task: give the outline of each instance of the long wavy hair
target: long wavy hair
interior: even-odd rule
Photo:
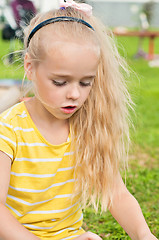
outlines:
[[[70,118],[70,122],[72,133],[72,145],[75,150],[76,167],[75,172],[78,180],[76,184],[75,192],[81,191],[82,195],[82,204],[85,207],[91,203],[97,211],[100,202],[101,204],[101,210],[104,211],[112,204],[115,186],[115,180],[121,166],[127,166],[127,157],[129,142],[129,108],[133,105],[126,86],[128,69],[126,64],[120,56],[114,43],[113,36],[109,30],[94,16],[88,17],[79,11],[69,7],[64,10],[60,9],[37,15],[32,20],[29,25],[25,30],[25,36],[24,41],[25,45],[25,49],[30,55],[33,60],[37,62],[42,59],[47,52],[43,45],[42,39],[45,34],[55,34],[62,38],[67,36],[69,40],[72,38],[92,42],[100,47],[100,58],[96,77],[87,100],[79,110]],[[34,27],[41,22],[49,18],[59,16],[69,16],[83,19],[92,25],[95,31],[80,23],[74,22],[62,22],[51,24],[40,29],[31,40],[29,44],[29,48],[27,48],[27,41],[29,34]]]

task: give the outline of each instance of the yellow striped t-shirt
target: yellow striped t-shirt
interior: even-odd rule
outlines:
[[[7,207],[14,216],[23,226],[43,240],[61,240],[68,239],[70,240],[75,238],[84,232],[81,227],[83,218],[80,202],[80,195],[72,197],[73,190],[75,181],[74,176],[74,168],[75,164],[73,154],[70,150],[70,135],[67,142],[59,145],[52,145],[44,138],[35,125],[30,116],[25,106],[24,102],[20,102],[0,115],[0,151],[4,152],[10,157],[12,161],[10,182],[6,204]]]

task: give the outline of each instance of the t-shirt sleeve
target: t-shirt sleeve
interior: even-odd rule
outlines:
[[[15,157],[16,149],[16,137],[13,126],[9,123],[7,123],[1,119],[0,120],[0,151],[1,151],[8,155],[11,159],[13,161]]]

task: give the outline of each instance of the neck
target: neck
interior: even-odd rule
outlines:
[[[69,126],[69,120],[67,119],[58,119],[51,114],[40,102],[40,101],[35,97],[33,98],[27,102],[26,101],[26,106],[33,120],[35,120],[42,124],[49,125],[47,126],[53,127],[58,129],[59,128]]]
[[[25,104],[30,115],[34,123],[44,138],[50,143],[54,145],[58,145],[63,143],[66,142],[69,134],[70,129],[69,128],[69,121],[67,120],[60,120],[56,118],[49,112],[45,108],[36,98],[32,98],[32,99],[25,103]]]

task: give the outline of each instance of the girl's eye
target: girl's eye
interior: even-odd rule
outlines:
[[[81,80],[80,85],[84,87],[91,86],[92,85],[91,81],[87,82],[82,82]]]
[[[52,80],[53,84],[57,86],[62,86],[66,84],[66,81],[60,81]]]

